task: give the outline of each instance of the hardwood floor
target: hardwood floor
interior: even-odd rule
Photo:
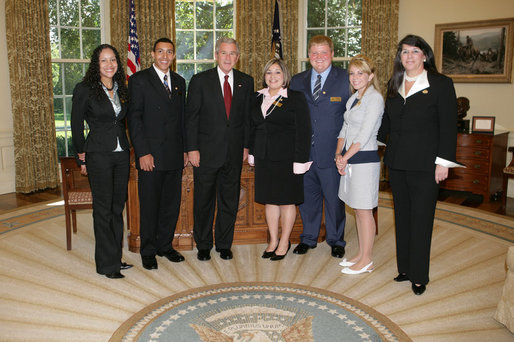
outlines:
[[[507,198],[506,212],[502,212],[501,205],[501,200],[489,202],[484,202],[481,196],[467,192],[440,190],[439,200],[447,203],[451,203],[479,209],[498,214],[514,217],[514,198]],[[60,187],[27,194],[9,193],[0,195],[0,213],[39,203],[53,200],[57,201],[62,200],[62,192]],[[390,191],[388,184],[383,182],[380,187],[382,191]]]

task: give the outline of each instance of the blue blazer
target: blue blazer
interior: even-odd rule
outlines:
[[[324,84],[319,98],[315,101],[312,95],[311,82],[311,69],[298,74],[293,77],[290,84],[291,89],[303,92],[309,106],[312,130],[312,143],[310,155],[310,160],[314,161],[320,168],[325,168],[334,167],[334,157],[336,149],[338,135],[342,127],[344,119],[343,116],[346,109],[346,103],[350,95],[348,72],[333,65]]]

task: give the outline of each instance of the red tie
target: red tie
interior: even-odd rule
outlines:
[[[224,101],[226,110],[227,118],[229,118],[231,106],[232,96],[231,88],[230,85],[228,81],[228,75],[225,75],[225,79],[223,88],[224,96]]]

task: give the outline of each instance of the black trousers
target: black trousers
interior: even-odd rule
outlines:
[[[396,230],[396,242],[397,264],[399,273],[406,273],[413,284],[427,284],[429,280],[429,272],[430,252],[434,218],[439,189],[439,185],[435,182],[435,164],[433,171],[412,171],[389,169],[389,173],[394,205]]]
[[[215,208],[217,204],[215,230],[215,244],[218,249],[230,249],[233,241],[234,229],[239,204],[240,190],[240,181],[242,164],[234,165],[227,161],[223,166],[217,168],[205,167],[201,165],[194,169],[194,229],[193,227],[194,238],[198,249],[211,249],[213,246],[213,225]]]
[[[153,256],[159,253],[166,253],[172,250],[172,243],[174,236],[180,208],[181,197],[182,169],[177,170],[155,171],[146,172],[148,171],[138,170],[138,185],[140,212],[140,254],[143,256]]]
[[[123,151],[121,152],[86,152],[86,163],[93,201],[93,216],[95,240],[95,255],[96,271],[101,274],[105,274],[115,272],[120,270],[120,266],[122,254],[122,248],[123,230],[124,224],[122,215],[127,197],[129,173],[129,151]]]

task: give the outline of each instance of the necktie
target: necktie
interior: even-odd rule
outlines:
[[[164,79],[163,83],[166,90],[168,94],[169,99],[171,99],[171,91],[168,84],[167,79],[168,78],[167,75],[164,75]]]
[[[231,88],[230,85],[228,81],[228,75],[225,75],[225,79],[223,88],[224,96],[224,101],[226,110],[227,118],[229,118],[231,106],[232,96]]]
[[[314,86],[313,93],[314,100],[316,100],[319,98],[321,90],[321,75],[318,75]]]

